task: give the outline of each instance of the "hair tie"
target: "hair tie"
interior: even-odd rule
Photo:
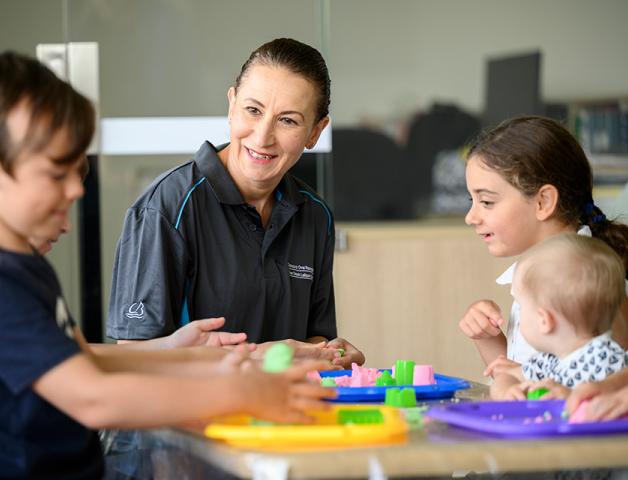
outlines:
[[[588,202],[585,206],[585,218],[589,218],[596,208],[600,213],[593,216],[589,221],[593,224],[600,223],[606,220],[606,216],[602,212],[593,202]]]

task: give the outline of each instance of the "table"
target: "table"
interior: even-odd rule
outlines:
[[[439,422],[429,422],[423,429],[411,431],[407,442],[403,444],[338,450],[298,452],[264,452],[238,449],[206,439],[197,431],[178,429],[164,429],[148,431],[144,434],[156,448],[168,446],[169,451],[175,453],[178,462],[187,455],[235,476],[245,478],[299,479],[314,478],[319,479],[342,478],[441,477],[463,476],[470,472],[493,474],[508,472],[520,472],[595,469],[620,469],[614,474],[628,472],[628,435],[514,440],[505,440],[445,425]],[[473,388],[459,393],[457,401],[477,400],[487,397],[487,386],[473,384]],[[187,478],[197,478],[193,474]],[[526,475],[518,478],[530,478]]]

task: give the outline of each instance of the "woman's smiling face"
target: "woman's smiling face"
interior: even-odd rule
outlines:
[[[316,113],[319,94],[313,84],[303,77],[284,68],[265,65],[253,65],[243,78],[237,91],[233,87],[228,91],[229,105],[230,139],[226,161],[226,166],[237,185],[241,188],[249,186],[274,189],[284,175],[299,159],[305,147],[312,148],[329,120],[327,116],[317,122]]]

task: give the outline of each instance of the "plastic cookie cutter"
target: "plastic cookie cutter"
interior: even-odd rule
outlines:
[[[387,388],[385,395],[385,405],[403,408],[409,408],[416,407],[417,404],[414,390],[411,388]]]
[[[376,379],[375,386],[395,386],[397,385],[395,380],[392,376],[390,372],[384,370],[378,378]]]
[[[394,376],[397,386],[409,385],[413,385],[415,361],[397,360],[395,364],[395,369]]]

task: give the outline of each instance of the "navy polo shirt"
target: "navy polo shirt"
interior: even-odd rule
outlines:
[[[31,478],[88,479],[101,478],[104,471],[103,460],[97,435],[52,405],[33,390],[32,384],[49,371],[81,351],[74,339],[74,323],[65,306],[57,277],[49,263],[39,255],[28,255],[0,250],[0,478]]]
[[[127,212],[115,259],[106,335],[116,339],[147,339],[167,335],[190,320],[223,316],[227,319],[223,331],[247,332],[249,342],[260,342],[290,338],[300,340],[319,335],[330,339],[336,336],[335,307],[332,274],[334,246],[334,225],[330,210],[311,188],[287,172],[274,193],[275,202],[266,230],[255,207],[247,204],[217,155],[217,148],[205,141],[192,160],[163,174],[152,183]]]

